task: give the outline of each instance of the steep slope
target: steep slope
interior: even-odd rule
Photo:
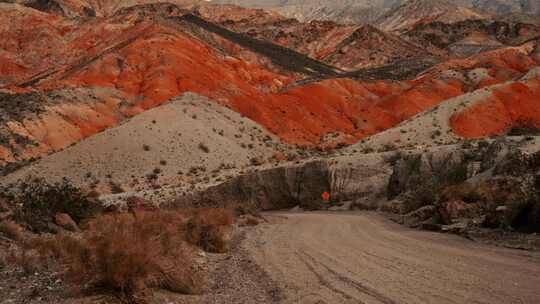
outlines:
[[[107,17],[112,15],[121,9],[137,5],[156,3],[168,3],[176,5],[183,8],[187,8],[207,2],[203,0],[13,0],[7,1],[0,1],[0,2],[17,3],[33,9],[60,16],[71,17]]]
[[[274,10],[285,16],[303,21],[322,20],[329,20],[344,23],[368,23],[375,20],[395,4],[400,2],[400,0],[377,0],[373,1],[361,0],[337,0],[332,1],[324,0],[299,0],[269,1],[261,0],[257,1],[241,0],[214,0],[213,3],[230,4],[234,4],[247,7],[259,7]]]
[[[277,139],[254,122],[229,109],[198,95],[187,94],[125,121],[120,125],[90,137],[79,143],[43,159],[3,179],[5,183],[29,176],[39,176],[55,182],[66,176],[78,185],[87,186],[91,184],[102,192],[108,192],[112,186],[121,186],[124,190],[148,188],[155,184],[181,184],[186,187],[196,182],[200,173],[212,173],[216,179],[221,171],[245,170],[246,165],[265,162],[273,158],[278,152],[283,155],[287,150]]]
[[[320,59],[330,64],[340,67],[345,67],[350,70],[388,65],[403,60],[410,60],[414,58],[424,58],[430,56],[431,54],[417,45],[408,42],[394,35],[383,32],[372,26],[367,25],[358,28],[346,38],[333,48],[331,53],[322,56]]]
[[[409,80],[394,76],[388,68],[322,77],[314,77],[302,83],[297,72],[269,70],[262,65],[247,63],[240,54],[248,53],[259,61],[277,59],[305,69],[311,66],[294,59],[306,57],[275,47],[260,52],[262,44],[204,22],[192,22],[186,18],[188,11],[167,4],[138,6],[120,10],[111,17],[85,20],[67,19],[14,4],[3,4],[1,13],[10,16],[10,26],[1,29],[9,39],[1,41],[7,58],[21,66],[8,76],[1,75],[1,81],[9,86],[3,89],[1,114],[3,118],[0,151],[2,164],[25,160],[63,149],[70,145],[187,92],[195,92],[246,116],[288,143],[329,148],[345,143],[350,143],[390,128],[418,113],[449,99],[485,86],[519,78],[539,64],[530,46],[503,49],[464,60],[454,60],[442,63],[417,77],[413,72]],[[40,26],[38,36],[23,26],[32,22]],[[461,76],[479,68],[483,70],[478,78]],[[398,72],[403,66],[394,65]],[[280,50],[277,54],[267,51]]]
[[[522,78],[495,85],[484,87],[466,94],[449,99],[439,105],[406,120],[396,127],[377,134],[347,149],[351,151],[363,150],[367,148],[383,150],[396,147],[401,148],[416,149],[456,143],[464,139],[481,138],[497,135],[505,135],[514,128],[540,128],[540,113],[538,109],[538,103],[540,96],[540,68],[535,68]],[[475,69],[470,71],[467,77],[477,77],[486,72],[479,69]]]
[[[497,87],[492,90],[492,94],[484,99],[480,102],[454,113],[450,119],[450,123],[454,132],[460,136],[466,138],[481,138],[494,135],[503,135],[515,128],[526,129],[534,129],[540,127],[540,114],[538,103],[540,92],[540,68],[531,72],[523,81],[508,83]]]
[[[125,101],[126,95],[117,90],[101,88],[70,88],[43,92],[37,91],[31,91],[23,93],[0,93],[0,164],[13,163],[22,160],[32,159],[66,147],[106,128],[114,126],[126,117],[122,112],[122,105]]]
[[[379,0],[375,1],[341,0],[337,1],[325,0],[286,0],[278,1],[256,0],[214,0],[213,3],[228,4],[234,4],[246,7],[258,7],[276,11],[285,16],[298,19],[302,21],[325,20],[348,24],[353,23],[374,23],[381,21],[381,17],[393,12],[396,7],[402,5],[411,5],[406,3],[414,0]],[[401,21],[397,21],[396,26],[400,23],[407,24],[405,19],[410,18],[417,20],[427,18],[444,18],[441,13],[450,16],[444,21],[464,20],[472,16],[476,18],[476,14],[484,15],[485,13],[498,15],[498,19],[505,18],[509,21],[516,20],[534,22],[540,13],[540,5],[538,1],[532,0],[456,0],[447,2],[433,1],[424,1],[417,14],[412,9]],[[461,13],[465,14],[463,19],[459,19]],[[398,13],[393,16],[400,18]],[[388,20],[385,24],[392,22]]]
[[[433,22],[417,25],[410,30],[404,33],[402,37],[418,45],[422,45],[433,52],[445,54],[452,57],[466,57],[487,50],[500,48],[506,45],[519,45],[531,40],[540,37],[540,26],[531,24],[517,23],[510,23],[501,21],[485,20],[466,20],[453,23]]]
[[[258,9],[249,9],[233,6],[215,6],[210,5],[201,7],[197,10],[204,18],[215,21],[233,31],[242,33],[258,39],[269,41],[286,47],[307,55],[312,58],[316,59],[345,70],[353,70],[363,68],[377,67],[401,60],[429,56],[428,52],[423,49],[389,33],[385,33],[370,25],[343,25],[329,21],[314,21],[303,23],[293,19],[288,19],[276,14]]]
[[[487,15],[469,8],[457,5],[452,2],[444,0],[409,0],[391,10],[377,21],[377,25],[382,29],[386,31],[396,31],[408,29],[416,25],[437,21],[448,23],[472,19],[485,19]]]

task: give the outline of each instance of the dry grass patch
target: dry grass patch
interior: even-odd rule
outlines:
[[[65,269],[66,278],[85,289],[94,289],[113,294],[127,302],[138,302],[154,288],[162,288],[185,294],[201,294],[208,288],[208,272],[206,256],[202,249],[215,252],[226,252],[232,235],[233,213],[224,209],[195,209],[182,212],[172,211],[136,211],[128,213],[114,213],[101,215],[88,222],[81,233],[65,235],[42,235],[29,238],[21,242],[21,249],[13,261],[31,271],[36,264],[46,265],[53,261]]]
[[[55,232],[54,226],[50,224],[54,223],[54,216],[59,213],[63,213],[67,214],[78,224],[85,220],[91,218],[103,210],[102,205],[94,196],[74,186],[66,178],[62,182],[54,183],[49,183],[45,180],[41,178],[29,178],[14,185],[1,189],[2,195],[6,197],[14,207],[13,219],[18,223],[33,232],[38,233]]]
[[[13,221],[9,220],[5,220],[0,222],[0,235],[12,240],[15,241],[21,240],[23,237],[23,231],[22,227]]]
[[[218,253],[228,252],[232,236],[232,232],[234,221],[234,214],[232,210],[220,209],[200,209],[199,211],[195,212],[186,225],[187,239],[189,242],[202,248],[206,251]]]

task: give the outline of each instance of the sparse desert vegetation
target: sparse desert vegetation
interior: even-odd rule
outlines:
[[[102,211],[103,207],[100,201],[86,192],[74,186],[65,178],[62,182],[54,183],[49,183],[42,178],[33,178],[31,177],[19,183],[6,187],[2,189],[2,195],[13,207],[13,219],[30,230],[37,233],[54,232],[55,228],[53,224],[57,214],[68,214],[76,223],[80,223],[92,217]]]
[[[154,288],[162,288],[184,294],[199,294],[206,291],[208,284],[208,267],[204,251],[224,253],[229,250],[233,232],[234,212],[225,209],[151,210],[142,208],[137,199],[130,199],[129,211],[116,211],[81,213],[82,209],[92,207],[96,202],[89,203],[81,191],[68,185],[43,185],[41,181],[33,181],[37,184],[25,184],[18,188],[22,195],[10,196],[8,200],[15,198],[21,209],[14,209],[13,218],[0,221],[0,236],[14,241],[3,261],[18,265],[28,273],[50,270],[60,271],[67,283],[78,285],[82,290],[111,294],[123,301],[141,304]],[[64,212],[78,221],[73,224],[81,227],[72,233],[60,226],[55,229],[46,228],[54,221],[55,214]],[[55,198],[69,199],[73,206],[63,206]],[[29,197],[29,189],[38,191]],[[51,199],[48,205],[44,198]],[[29,210],[30,206],[39,208]]]

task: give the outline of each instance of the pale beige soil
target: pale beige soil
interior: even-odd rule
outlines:
[[[540,253],[505,249],[484,245],[456,236],[407,229],[372,213],[278,213],[271,216],[278,223],[260,226],[249,235],[244,245],[255,259],[283,291],[286,298],[282,303],[506,303],[540,303]]]
[[[100,192],[107,192],[110,183],[119,184],[125,191],[131,192],[152,189],[155,184],[161,187],[174,186],[176,192],[169,195],[175,197],[203,183],[203,175],[208,177],[207,182],[221,182],[229,176],[236,175],[251,167],[253,158],[263,162],[269,162],[279,150],[286,153],[286,147],[274,136],[246,117],[196,94],[189,93],[176,98],[161,106],[147,111],[128,120],[116,127],[104,131],[88,138],[71,147],[48,156],[33,164],[0,179],[0,184],[7,184],[30,176],[43,177],[52,183],[66,177],[78,186],[85,187],[94,184]],[[155,172],[157,179],[151,181],[147,178]],[[147,198],[157,202],[151,191]]]

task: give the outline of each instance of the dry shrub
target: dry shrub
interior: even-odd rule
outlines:
[[[462,200],[468,203],[474,203],[480,201],[482,201],[489,205],[496,207],[504,204],[509,201],[519,200],[524,194],[520,186],[520,182],[514,179],[500,178],[494,178],[494,179],[472,183],[467,182],[447,187],[441,192],[441,201]]]
[[[200,142],[198,146],[199,148],[199,149],[206,153],[209,153],[210,152],[210,148],[209,150],[208,146],[201,142],[201,144]]]
[[[102,210],[102,204],[97,200],[82,190],[72,185],[70,181],[66,179],[52,184],[41,178],[29,178],[17,184],[0,190],[4,195],[10,199],[11,203],[15,206],[13,219],[18,223],[22,224],[33,232],[39,233],[48,232],[55,232],[52,225],[55,214],[60,213],[67,213],[78,224],[82,221],[92,217]]]
[[[246,219],[246,224],[249,226],[256,226],[260,223],[258,219],[252,216],[247,216]]]
[[[10,220],[5,220],[0,222],[0,235],[2,235],[9,239],[13,240],[14,241],[22,240],[23,238],[23,230],[19,225],[14,222]]]
[[[205,254],[195,244],[208,251],[221,252],[227,251],[232,234],[233,212],[223,209],[193,209],[182,212],[170,211],[135,211],[128,213],[111,213],[100,215],[86,224],[83,232],[75,234],[57,235],[38,235],[24,240],[19,254],[15,256],[14,262],[31,272],[36,265],[41,266],[52,261],[64,267],[67,278],[85,288],[91,287],[112,293],[129,302],[136,302],[137,296],[143,295],[152,287],[161,287],[176,292],[188,294],[199,294],[207,290],[208,272]]]
[[[6,265],[18,265],[27,275],[35,273],[36,271],[48,268],[51,264],[51,261],[43,257],[38,249],[29,247],[22,243],[20,243],[24,246],[10,246],[3,251],[2,258]]]
[[[34,240],[32,246],[42,253],[61,262],[67,269],[67,277],[77,283],[105,290],[131,301],[137,295],[146,291],[150,287],[163,287],[172,291],[190,294],[202,293],[207,287],[207,273],[204,257],[199,250],[185,241],[185,217],[179,213],[167,212],[137,212],[139,213],[109,214],[100,216],[88,224],[88,229],[78,236],[41,237]]]
[[[232,210],[222,209],[199,209],[190,219],[187,224],[186,230],[187,234],[187,240],[193,244],[196,245],[209,252],[222,253],[228,251],[232,237],[232,226],[234,223],[234,214]]]
[[[23,250],[18,254],[14,253],[13,258],[17,259],[16,264],[21,265],[23,269],[26,274],[32,274],[42,269],[46,268],[50,264],[43,261],[39,251],[35,250]]]
[[[239,221],[239,226],[245,227],[246,226],[255,226],[259,225],[260,221],[259,219],[254,216],[248,214],[248,215],[243,216]]]
[[[8,264],[7,258],[8,260],[7,253],[5,250],[0,250],[0,270],[4,269]]]

